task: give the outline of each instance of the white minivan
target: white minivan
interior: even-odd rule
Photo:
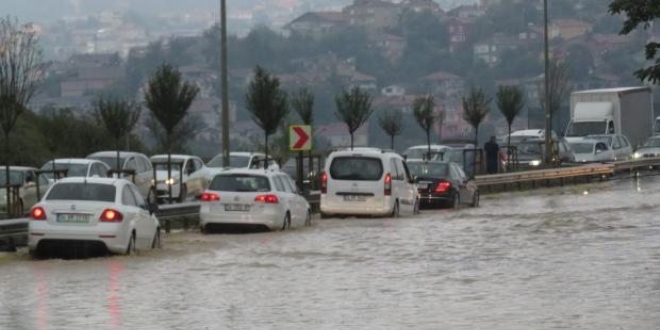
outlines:
[[[412,214],[417,213],[419,208],[417,187],[402,156],[394,152],[375,149],[342,150],[332,152],[327,158],[324,170],[320,177],[321,192],[320,205],[321,217],[327,217],[337,215],[358,215],[389,216],[396,217],[400,214]]]

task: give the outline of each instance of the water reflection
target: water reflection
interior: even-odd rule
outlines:
[[[109,282],[107,292],[108,296],[108,300],[107,304],[110,317],[110,329],[115,330],[121,329],[121,317],[120,294],[120,281],[123,270],[123,263],[116,258],[114,258],[108,262]]]
[[[36,295],[37,303],[36,310],[37,316],[36,314],[37,330],[47,330],[49,322],[48,313],[49,315],[49,288],[48,283],[49,279],[50,267],[42,263],[36,263],[33,267],[34,273],[36,280]]]

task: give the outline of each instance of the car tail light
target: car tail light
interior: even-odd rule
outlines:
[[[388,173],[385,175],[384,184],[384,195],[387,196],[391,196],[392,190],[392,178],[390,173]]]
[[[320,178],[320,189],[322,194],[326,194],[327,192],[327,186],[328,176],[326,172],[322,172]]]
[[[105,209],[102,213],[99,220],[102,222],[122,222],[123,220],[123,216],[120,212],[113,209]]]
[[[255,202],[271,204],[278,204],[279,202],[279,200],[277,196],[272,194],[267,194],[269,195],[260,195],[256,196],[254,200]]]
[[[30,213],[32,221],[33,220],[46,220],[46,214],[45,210],[41,207],[36,207],[32,209]]]
[[[206,193],[202,193],[200,197],[200,200],[206,202],[214,201],[218,201],[220,200],[220,196],[218,194],[214,193],[210,193],[204,192]]]
[[[436,186],[434,190],[434,192],[439,193],[445,193],[449,191],[452,186],[450,182],[444,181],[439,181]]]

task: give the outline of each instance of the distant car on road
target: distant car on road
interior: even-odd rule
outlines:
[[[285,230],[291,227],[311,225],[311,208],[307,201],[298,191],[292,179],[285,173],[275,169],[271,170],[255,169],[231,169],[215,175],[208,188],[201,196],[200,217],[200,227],[203,233],[213,229],[231,226],[237,226],[252,227],[256,229]]]
[[[65,177],[108,177],[110,168],[107,164],[101,161],[97,160],[81,158],[61,158],[47,161],[40,169],[41,171],[66,170],[66,174]],[[56,176],[51,172],[51,173],[46,172],[46,173],[41,174],[53,182]]]
[[[10,166],[9,171],[9,184],[12,186],[17,186],[18,196],[13,195],[14,190],[12,188],[10,198],[16,202],[12,204],[12,210],[7,210],[7,195],[5,187],[6,185],[6,168],[3,164],[0,168],[0,197],[0,213],[10,213],[16,215],[21,215],[27,212],[33,205],[39,201],[39,197],[36,190],[39,189],[40,194],[43,195],[49,187],[50,183],[47,178],[42,175],[38,176],[36,173],[37,169],[33,167],[15,166]],[[37,189],[37,184],[40,185]]]
[[[206,180],[201,176],[193,176],[193,174],[199,171],[205,171],[206,167],[201,159],[197,156],[177,154],[173,154],[170,159],[173,164],[171,167],[171,177],[168,178],[167,153],[151,156],[150,160],[156,171],[155,185],[156,183],[156,199],[163,200],[169,199],[169,186],[172,185],[172,198],[179,202],[183,202],[190,196],[198,198],[206,187]],[[183,173],[180,172],[180,164],[183,169]]]
[[[613,151],[609,148],[605,142],[591,139],[578,139],[571,143],[571,147],[575,154],[576,162],[581,163],[603,162],[614,161],[615,157]]]
[[[119,254],[132,254],[138,249],[156,248],[160,246],[161,242],[159,221],[154,214],[156,208],[155,204],[148,205],[134,184],[125,179],[109,178],[90,178],[74,177],[59,180],[53,184],[42,200],[31,209],[28,227],[28,246],[30,253],[37,256],[42,252],[57,248],[63,244],[77,244],[83,247],[97,247]]]
[[[612,152],[614,156],[614,161],[621,160],[628,160],[632,159],[633,154],[633,150],[628,140],[624,135],[618,134],[602,134],[600,135],[589,135],[584,138],[586,139],[597,140],[605,143]]]
[[[151,194],[156,195],[152,188],[153,178],[153,172],[152,165],[148,157],[142,153],[125,151],[119,151],[119,170],[127,170],[135,172],[135,177],[133,178],[133,182],[137,187],[143,197],[147,198]],[[117,151],[101,151],[89,155],[85,158],[98,160],[107,164],[112,170],[117,171]],[[124,178],[132,179],[130,175],[123,175]]]
[[[651,137],[646,140],[642,147],[639,148],[634,152],[633,157],[635,159],[660,157],[660,135],[656,135]]]
[[[407,148],[403,155],[406,160],[437,160],[441,152],[452,147],[449,146],[434,144],[429,145],[425,144],[423,145],[418,145]],[[430,156],[429,153],[429,147],[430,149]]]
[[[467,205],[475,207],[479,206],[480,196],[479,190],[475,181],[469,179],[458,164],[451,162],[429,161],[407,161],[408,165],[417,183],[419,195],[420,208],[444,207],[455,208],[459,208],[464,205]]]

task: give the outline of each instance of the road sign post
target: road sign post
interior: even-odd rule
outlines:
[[[304,191],[303,182],[304,173],[303,166],[303,151],[309,151],[312,147],[312,127],[309,125],[291,125],[289,133],[290,139],[290,150],[298,152],[296,164],[296,182],[300,190]]]

